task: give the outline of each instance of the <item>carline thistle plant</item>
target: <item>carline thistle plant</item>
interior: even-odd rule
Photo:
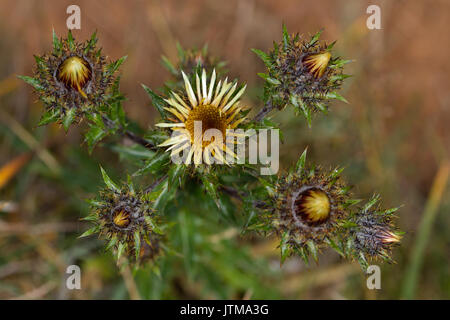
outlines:
[[[348,61],[335,56],[332,50],[334,43],[328,45],[319,40],[321,32],[308,39],[297,35],[290,35],[283,26],[283,39],[268,53],[253,49],[265,63],[267,71],[258,75],[265,79],[263,105],[257,113],[241,103],[246,87],[240,80],[229,81],[223,69],[224,63],[210,56],[206,49],[200,51],[179,49],[179,62],[173,63],[163,56],[163,63],[173,75],[159,92],[142,84],[161,118],[154,126],[140,135],[132,131],[122,106],[125,97],[120,91],[120,77],[115,74],[126,57],[106,65],[105,58],[97,47],[96,33],[85,43],[77,43],[70,32],[65,40],[53,36],[53,52],[36,58],[36,72],[34,77],[20,77],[35,88],[46,109],[41,125],[59,121],[66,129],[72,123],[86,118],[89,128],[84,135],[90,151],[101,141],[110,138],[110,143],[121,144],[126,138],[135,144],[117,146],[117,152],[141,156],[141,164],[122,187],[113,182],[105,171],[101,171],[106,187],[100,190],[97,197],[89,200],[90,212],[85,219],[94,225],[81,236],[96,235],[105,241],[105,246],[120,262],[124,259],[138,268],[148,263],[156,267],[163,259],[186,259],[181,253],[187,246],[182,240],[190,236],[186,214],[196,216],[198,226],[208,221],[201,213],[205,204],[208,216],[218,213],[219,222],[208,227],[217,231],[226,224],[234,228],[244,226],[242,232],[278,237],[282,262],[292,255],[299,255],[307,264],[311,256],[316,262],[322,249],[330,247],[344,258],[358,261],[365,270],[370,260],[392,261],[392,250],[401,241],[401,233],[394,224],[396,208],[384,210],[379,207],[379,197],[375,197],[362,207],[353,197],[348,185],[343,181],[341,168],[329,170],[306,161],[306,148],[293,168],[276,175],[260,176],[257,164],[227,162],[223,154],[236,158],[236,153],[228,146],[247,144],[249,136],[235,133],[230,129],[281,129],[267,118],[271,111],[281,111],[287,106],[292,106],[305,117],[309,126],[315,111],[327,112],[332,100],[347,101],[337,92],[347,77],[342,68]],[[203,139],[209,130],[217,131],[223,139]],[[131,180],[138,177],[150,185],[146,187],[135,187]],[[183,204],[191,197],[199,206],[195,209]],[[182,163],[173,162],[173,156],[185,153]]]

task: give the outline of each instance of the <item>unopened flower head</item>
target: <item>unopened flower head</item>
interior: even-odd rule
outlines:
[[[96,46],[97,41],[96,34],[92,35],[91,39],[83,43],[76,42],[70,31],[68,37],[64,39],[58,39],[54,33],[53,40],[53,51],[40,56],[35,56],[37,65],[34,77],[21,77],[27,82],[33,85],[46,108],[46,112],[40,124],[56,121],[64,124],[66,128],[74,121],[80,120],[85,113],[96,110],[107,102],[109,91],[115,79],[114,74],[123,59],[108,65],[105,58]]]
[[[348,199],[347,189],[339,176],[340,171],[327,172],[319,168],[306,168],[303,163],[297,170],[286,175],[279,177],[273,188],[269,209],[270,213],[264,218],[267,224],[271,226],[281,238],[280,247],[290,255],[294,252],[300,252],[304,257],[316,252],[339,234],[340,230],[340,223],[349,215],[345,209],[345,204]]]
[[[151,206],[151,202],[147,199],[146,195],[141,192],[136,192],[130,184],[126,184],[120,189],[108,179],[108,185],[99,194],[99,198],[90,201],[91,207],[91,214],[84,219],[92,222],[96,225],[83,235],[89,235],[96,232],[100,237],[108,241],[107,248],[113,250],[118,259],[122,255],[126,255],[130,261],[138,261],[145,251],[153,248],[159,252],[160,231],[157,226],[157,219]],[[150,247],[144,250],[145,246]]]
[[[386,211],[367,210],[359,213],[355,219],[355,227],[351,229],[354,239],[354,246],[357,253],[361,252],[372,258],[381,258],[390,261],[393,247],[399,244],[401,240],[401,236],[394,226],[392,217],[390,213]]]
[[[266,79],[266,95],[273,105],[281,109],[287,105],[292,105],[296,110],[304,115],[310,123],[312,112],[318,111],[327,112],[329,99],[337,99],[346,102],[345,98],[338,94],[337,90],[341,87],[343,80],[349,76],[343,73],[343,65],[349,62],[332,55],[333,43],[329,45],[319,41],[321,31],[308,40],[299,35],[290,35],[284,27],[282,41],[276,44],[273,50],[267,54],[258,50],[254,51],[264,60],[269,73],[261,75]]]
[[[209,165],[216,161],[222,163],[227,163],[225,154],[236,157],[235,153],[226,145],[237,141],[236,134],[228,130],[237,128],[246,118],[241,114],[244,109],[239,100],[245,90],[246,86],[239,86],[234,82],[230,82],[226,79],[216,82],[216,73],[214,69],[211,78],[208,83],[206,71],[204,69],[201,75],[195,73],[195,84],[192,85],[185,73],[182,72],[185,88],[185,93],[181,95],[171,91],[171,96],[165,100],[169,106],[165,108],[168,114],[168,122],[160,123],[156,126],[171,128],[173,132],[172,137],[162,143],[159,147],[168,147],[167,151],[170,151],[172,156],[177,155],[181,152],[187,153],[184,163],[189,165],[193,162],[196,166],[201,163]]]

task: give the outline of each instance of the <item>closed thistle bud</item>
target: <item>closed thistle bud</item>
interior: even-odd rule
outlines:
[[[349,76],[343,73],[343,65],[350,62],[331,55],[334,43],[327,45],[319,40],[321,32],[316,33],[312,38],[307,40],[298,35],[289,35],[284,26],[283,31],[283,41],[275,45],[273,50],[267,54],[259,50],[254,50],[263,60],[268,70],[268,74],[259,74],[266,80],[265,93],[266,98],[275,106],[281,109],[288,105],[292,105],[298,113],[302,113],[310,124],[313,111],[327,112],[329,100],[336,99],[346,102],[345,98],[338,94],[337,90],[341,87],[343,80]]]
[[[107,187],[100,192],[98,199],[89,201],[91,205],[91,214],[84,219],[92,222],[96,225],[81,236],[86,236],[96,233],[102,238],[108,241],[107,248],[113,250],[118,260],[123,254],[131,261],[138,262],[146,260],[153,260],[160,252],[161,230],[157,227],[155,214],[150,202],[144,193],[134,191],[134,188],[130,182],[121,188],[118,188],[111,180],[102,169],[103,176]]]
[[[354,255],[358,260],[362,255],[374,259],[380,258],[392,263],[391,255],[393,247],[400,243],[401,237],[401,233],[394,227],[393,214],[398,208],[383,210],[379,208],[371,209],[380,198],[375,196],[368,204],[352,217],[353,224],[350,231],[353,242],[352,250]]]
[[[214,69],[218,75],[222,74],[224,71],[223,69],[227,62],[222,61],[216,57],[213,56],[209,53],[207,44],[200,49],[183,49],[180,44],[177,44],[178,54],[178,63],[174,66],[167,57],[163,56],[162,61],[163,65],[177,78],[178,82],[175,83],[171,82],[167,83],[171,89],[183,88],[184,80],[180,71],[183,70],[188,75],[199,73],[204,69],[205,69],[209,75]]]
[[[39,124],[42,125],[56,121],[64,125],[66,129],[75,121],[80,121],[85,114],[98,111],[101,106],[107,105],[111,94],[111,89],[115,80],[115,73],[119,66],[124,61],[124,57],[109,64],[105,63],[106,58],[96,46],[97,41],[96,32],[92,35],[91,39],[83,43],[76,42],[69,30],[68,38],[59,40],[53,33],[53,51],[40,56],[35,56],[36,66],[34,77],[20,77],[34,87],[45,107],[46,111]]]

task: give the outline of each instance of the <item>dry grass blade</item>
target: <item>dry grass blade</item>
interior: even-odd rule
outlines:
[[[4,187],[20,170],[31,158],[32,157],[32,153],[25,153],[15,158],[4,165],[0,168],[0,189]]]

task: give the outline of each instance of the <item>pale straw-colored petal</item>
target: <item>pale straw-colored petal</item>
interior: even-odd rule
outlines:
[[[184,107],[172,98],[168,99],[164,99],[167,103],[175,108],[179,111],[187,118],[188,114],[189,111]]]
[[[174,92],[172,92],[173,96],[177,99],[175,100],[179,100],[177,101],[180,102],[188,111],[191,110],[191,107],[187,105],[185,101],[177,94]]]
[[[190,164],[194,150],[194,149],[192,146],[189,151],[188,155],[185,161],[185,163],[186,165]]]
[[[244,92],[246,88],[246,84],[233,98],[222,110],[225,112],[239,99]]]
[[[227,83],[227,80],[225,80],[225,81],[220,92],[215,98],[211,105],[218,107],[224,94],[229,90],[232,85],[232,83]]]
[[[178,111],[177,109],[168,107],[164,107],[164,109],[168,111],[177,117],[180,121],[184,122],[185,120],[184,116],[179,112]]]
[[[203,69],[202,74],[202,97],[205,104],[205,100],[207,100],[207,80],[206,73],[205,69]]]
[[[229,126],[233,129],[235,128],[246,119],[246,117],[242,117],[244,118],[241,118],[236,121],[232,124]]]
[[[186,140],[186,137],[183,135],[176,135],[178,136],[172,137],[168,139],[162,143],[157,146],[161,146],[159,147],[169,146],[175,144],[180,144],[178,143],[182,142]]]
[[[200,79],[197,73],[196,75],[196,82],[197,96],[199,104],[201,103],[202,99],[201,86]]]
[[[182,71],[182,75],[184,80],[186,92],[188,96],[190,102],[192,106],[192,107],[196,107],[198,105],[196,97],[188,78],[187,78],[186,74]]]
[[[154,126],[161,127],[185,127],[185,124],[183,123],[159,123]]]
[[[206,98],[205,104],[206,104],[210,103],[212,99],[212,95],[213,89],[215,83],[216,77],[216,72],[214,68],[212,75],[209,88],[207,99]]]
[[[235,91],[237,86],[237,83],[235,83],[232,88],[228,91],[227,95],[223,98],[221,103],[220,106],[221,107],[225,106],[231,96]]]

